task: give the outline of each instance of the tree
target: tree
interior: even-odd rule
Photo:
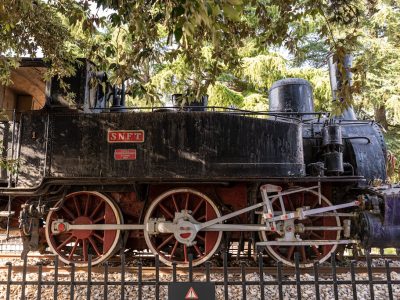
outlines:
[[[237,51],[248,38],[254,38],[258,48],[269,48],[273,45],[282,45],[294,53],[302,47],[303,39],[311,30],[326,41],[326,46],[342,56],[347,46],[354,46],[356,38],[353,31],[373,7],[373,1],[363,0],[316,0],[178,0],[154,1],[146,0],[34,0],[4,0],[0,5],[0,47],[3,81],[7,78],[10,69],[14,67],[19,57],[23,55],[33,55],[40,47],[51,66],[51,74],[65,75],[73,72],[71,62],[78,56],[82,55],[94,61],[101,69],[105,69],[112,73],[114,82],[130,79],[132,93],[157,97],[149,76],[161,61],[184,60],[192,71],[190,88],[198,95],[205,92],[210,84],[214,83],[226,69],[233,69],[240,65],[240,56]],[[201,51],[208,46],[213,62],[205,70]],[[340,39],[334,39],[331,28],[334,26],[343,29]],[[104,14],[100,14],[93,7],[101,9]]]
[[[225,74],[219,78],[218,89],[212,88],[210,95],[211,103],[222,105],[229,105],[244,109],[255,110],[253,109],[268,111],[268,90],[276,80],[291,77],[303,78],[307,80],[312,84],[314,91],[314,98],[316,106],[316,110],[329,110],[331,102],[330,83],[329,84],[328,72],[324,69],[310,67],[294,68],[290,61],[286,59],[276,52],[268,52],[264,49],[260,54],[254,51],[241,53],[249,56],[242,57],[243,63],[241,67],[234,70],[233,74]],[[238,99],[240,95],[242,97],[240,101]],[[224,84],[223,88],[220,87]]]
[[[357,106],[366,108],[374,111],[375,120],[379,122],[384,128],[388,129],[390,118],[392,125],[400,124],[400,36],[398,32],[400,25],[400,9],[399,4],[394,1],[379,1],[376,12],[372,16],[364,25],[362,29],[363,35],[361,39],[363,46],[360,51],[359,57],[361,73],[363,82],[362,86],[361,93],[356,102]]]

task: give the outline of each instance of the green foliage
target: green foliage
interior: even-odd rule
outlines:
[[[245,110],[262,111],[268,111],[268,99],[265,95],[254,93],[252,93],[244,97],[242,106],[240,108]]]
[[[330,1],[316,0],[169,0],[163,1],[129,0],[120,1],[110,0],[3,0],[0,4],[0,81],[9,82],[10,71],[18,65],[19,58],[24,55],[34,56],[39,49],[52,66],[47,75],[65,76],[74,73],[73,61],[80,56],[86,57],[96,63],[99,69],[108,71],[112,83],[127,82],[131,98],[146,102],[165,100],[165,94],[178,93],[188,94],[193,99],[205,94],[209,86],[219,81],[235,93],[240,93],[242,97],[253,93],[266,95],[273,81],[286,77],[305,77],[313,83],[318,109],[331,109],[338,112],[351,104],[368,109],[384,104],[395,123],[400,119],[396,96],[399,92],[399,25],[400,20],[398,0],[334,0]],[[353,87],[345,86],[341,93],[345,101],[331,108],[326,75],[318,69],[324,64],[327,52],[334,52],[340,58],[350,51],[358,56],[353,70],[355,74]],[[289,51],[293,60],[289,62],[276,52],[276,47],[283,47]]]
[[[388,171],[389,179],[393,182],[400,182],[400,133],[398,128],[392,128],[385,133],[385,140],[386,140],[389,152],[388,158]]]
[[[241,94],[230,89],[226,86],[223,84],[218,82],[214,85],[209,87],[208,91],[209,97],[209,103],[208,101],[209,106],[214,106],[233,107],[238,108],[242,107],[244,98]]]
[[[269,53],[268,55],[264,54],[259,55],[252,57],[247,57],[243,58],[243,66],[239,73],[239,74],[243,76],[243,79],[253,85],[256,90],[265,89],[271,86],[273,82],[282,78],[286,71],[286,62],[283,57],[276,53]]]
[[[359,72],[362,81],[360,94],[355,103],[357,107],[362,107],[367,113],[372,114],[373,110],[382,107],[387,110],[387,117],[393,125],[400,124],[400,103],[399,99],[400,91],[400,40],[398,30],[400,27],[400,10],[399,3],[395,4],[391,1],[385,1],[383,0],[378,2],[377,9],[370,19],[365,22],[361,30],[363,34],[361,39],[362,43],[362,51],[358,57]]]
[[[241,55],[238,51],[249,39],[253,39],[254,46],[259,49],[267,49],[273,46],[283,46],[296,54],[304,45],[305,38],[312,34],[325,42],[325,47],[334,51],[346,49],[346,45],[354,46],[358,36],[353,33],[365,16],[375,6],[367,0],[336,0],[332,1],[314,0],[299,1],[295,0],[171,0],[163,1],[129,0],[120,1],[110,0],[35,0],[4,0],[0,5],[0,54],[4,57],[27,55],[33,55],[40,48],[53,67],[48,76],[56,74],[62,76],[71,74],[71,62],[78,56],[84,56],[95,62],[100,69],[109,71],[111,80],[117,83],[129,78],[129,89],[133,95],[153,99],[159,97],[157,89],[151,81],[158,64],[165,62],[172,62],[179,57],[183,59],[191,72],[190,88],[196,96],[205,92],[210,84],[214,83],[221,74],[228,70],[235,70],[240,64]],[[11,68],[15,67],[15,62],[2,59],[3,82]],[[205,46],[210,51],[207,64],[203,53]],[[333,33],[333,26],[341,33],[339,40]],[[255,86],[265,86],[266,82],[260,82],[253,78]],[[98,11],[89,8],[98,6]],[[257,55],[264,54],[258,50]]]
[[[21,0],[17,1],[11,0],[5,0],[0,2],[0,79],[2,83],[9,83],[10,71],[18,65],[17,61],[21,56],[26,55],[35,56],[36,52],[40,49],[43,53],[46,59],[50,62],[52,67],[46,75],[50,76],[57,74],[61,76],[69,75],[73,70],[71,64],[76,58],[68,50],[67,44],[75,42],[72,38],[68,27],[64,25],[56,7],[43,1],[39,1]]]
[[[17,172],[18,166],[20,161],[18,160],[20,159],[13,159],[1,158],[0,161],[0,169],[3,169],[8,171],[14,174]],[[0,153],[4,152],[4,147],[0,146]],[[1,145],[3,141],[0,141],[0,143]]]
[[[331,96],[328,72],[324,69],[312,68],[313,67],[292,68],[289,61],[278,54],[274,52],[269,52],[262,50],[261,54],[257,54],[254,44],[250,42],[248,46],[238,51],[244,55],[242,65],[236,69],[233,73],[224,73],[224,76],[219,76],[219,82],[209,89],[210,96],[210,104],[218,106],[232,106],[248,110],[258,110],[263,111],[268,110],[268,90],[276,80],[284,78],[294,77],[306,79],[312,84],[314,91],[314,98],[316,106],[316,111],[321,110],[325,111],[330,109],[331,102]],[[250,57],[244,56],[249,54]]]

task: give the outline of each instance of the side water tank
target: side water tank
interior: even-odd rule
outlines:
[[[313,93],[311,85],[308,81],[303,79],[297,78],[289,78],[274,82],[272,86],[269,91],[269,110],[272,112],[289,112],[310,113],[314,112]]]

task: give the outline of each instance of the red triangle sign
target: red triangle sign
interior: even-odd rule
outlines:
[[[199,299],[198,296],[194,290],[193,287],[190,287],[190,288],[187,293],[185,297],[185,300],[190,300]]]

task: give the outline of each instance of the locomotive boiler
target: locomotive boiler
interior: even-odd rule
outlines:
[[[190,254],[196,266],[229,249],[234,242],[242,251],[247,244],[254,252],[266,250],[269,256],[288,265],[294,265],[294,253],[299,252],[301,267],[311,266],[314,261],[324,262],[333,253],[353,245],[368,248],[400,247],[400,232],[396,217],[399,213],[397,189],[375,187],[386,180],[386,145],[379,125],[372,121],[357,120],[350,108],[342,117],[330,117],[328,113],[314,112],[312,87],[306,80],[293,78],[281,80],[273,84],[269,93],[270,112],[256,112],[230,108],[221,109],[207,106],[207,97],[183,106],[176,95],[174,106],[167,108],[126,108],[124,88],[102,89],[100,84],[92,85],[93,79],[104,80],[105,75],[92,72],[90,63],[86,61],[73,77],[66,79],[76,96],[74,104],[68,100],[57,79],[31,87],[26,74],[41,74],[46,66],[39,60],[25,60],[14,74],[14,86],[4,88],[0,103],[11,112],[1,125],[3,169],[0,191],[3,223],[7,228],[18,226],[24,239],[24,251],[48,248],[64,262],[85,266],[90,256],[93,264],[101,263],[119,251],[140,251],[148,249],[166,264],[187,265]]]

